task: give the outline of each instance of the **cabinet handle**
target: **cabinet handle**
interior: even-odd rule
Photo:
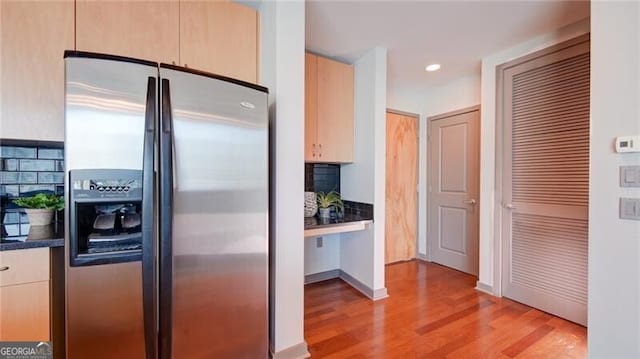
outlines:
[[[312,145],[312,156],[315,157],[316,155],[315,143],[313,144]]]
[[[8,266],[2,266],[4,267],[0,267],[0,271],[6,271],[10,269],[10,267]]]
[[[175,61],[172,61],[172,65],[176,65]]]
[[[319,149],[319,153],[318,157],[322,157],[322,145],[320,144],[318,144]]]

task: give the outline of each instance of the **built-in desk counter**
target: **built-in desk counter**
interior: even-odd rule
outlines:
[[[366,229],[367,225],[374,222],[371,218],[350,214],[346,214],[342,217],[338,218],[322,219],[315,217],[305,218],[304,231],[304,237],[315,237],[325,235],[348,232],[358,231]]]

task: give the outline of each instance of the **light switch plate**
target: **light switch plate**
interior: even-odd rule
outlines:
[[[620,166],[620,187],[640,187],[640,166]]]
[[[620,219],[640,220],[640,198],[620,198]]]

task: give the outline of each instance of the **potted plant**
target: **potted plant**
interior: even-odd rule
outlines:
[[[17,206],[24,207],[29,219],[29,223],[33,226],[47,225],[51,223],[55,211],[60,210],[64,208],[64,197],[50,194],[39,193],[30,197],[25,197],[19,198],[13,201]]]
[[[317,200],[319,209],[319,213],[321,218],[330,218],[330,213],[331,207],[336,207],[342,209],[343,207],[343,203],[339,193],[335,191],[330,192],[325,194],[324,192],[319,192],[317,195]]]

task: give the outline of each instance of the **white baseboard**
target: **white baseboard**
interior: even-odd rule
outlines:
[[[388,293],[386,288],[382,288],[374,290],[342,270],[340,270],[340,278],[348,284],[354,288],[362,293],[370,299],[374,301],[380,300],[388,297]]]
[[[380,300],[388,297],[388,293],[386,288],[381,288],[374,290],[345,272],[339,269],[336,269],[323,272],[306,275],[304,279],[304,285],[331,279],[339,278],[363,294],[370,299],[374,301]]]
[[[429,260],[426,254],[418,253],[417,252],[416,259],[427,262],[429,262]]]
[[[492,295],[495,295],[493,291],[493,287],[487,284],[477,281],[475,289],[482,292]]]
[[[307,342],[303,342],[298,344],[277,352],[271,352],[271,359],[300,359],[309,358],[310,354],[308,351]]]
[[[309,284],[331,279],[338,278],[340,277],[340,269],[333,269],[335,270],[331,270],[307,275],[304,278],[304,285]]]

